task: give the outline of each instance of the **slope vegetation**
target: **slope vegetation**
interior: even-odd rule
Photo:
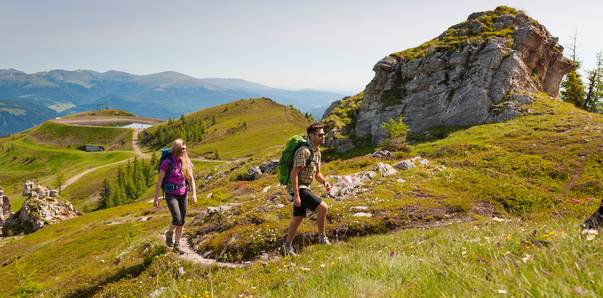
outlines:
[[[79,126],[62,124],[54,121],[47,121],[31,130],[28,134],[28,138],[33,142],[59,148],[76,148],[83,145],[101,145],[107,150],[132,150],[132,130],[123,128],[105,127]]]
[[[281,148],[288,138],[295,134],[303,133],[310,122],[300,112],[289,106],[284,106],[265,98],[241,100],[202,110],[151,128],[141,135],[140,143],[153,148],[160,148],[168,144],[174,139],[180,137],[185,139],[188,143],[189,151],[196,155],[217,159],[231,159],[274,151],[274,148]]]
[[[385,178],[378,174],[365,191],[343,200],[325,199],[330,206],[327,229],[333,239],[340,239],[331,247],[312,246],[316,238],[314,223],[308,219],[302,224],[296,245],[302,251],[302,256],[255,263],[250,268],[236,269],[206,268],[180,260],[174,254],[163,252],[160,235],[168,222],[168,212],[164,205],[157,213],[147,201],[90,213],[21,238],[7,238],[0,241],[0,273],[6,281],[0,284],[0,292],[10,294],[27,292],[55,296],[73,295],[124,296],[149,295],[158,291],[164,295],[202,295],[285,296],[290,294],[345,296],[360,294],[396,295],[395,288],[424,293],[491,296],[501,293],[516,295],[595,293],[602,291],[600,277],[588,273],[597,271],[596,252],[602,240],[584,241],[576,234],[578,222],[598,205],[599,198],[603,196],[601,159],[603,116],[584,112],[542,94],[529,107],[528,115],[501,123],[480,125],[451,133],[441,140],[413,145],[410,153],[396,152],[390,161],[365,156],[327,162],[322,171],[327,175],[343,175],[371,169],[378,161],[393,164],[403,159],[419,155],[429,160],[428,167],[416,167]],[[222,168],[226,176],[209,183],[199,178],[199,203],[190,205],[188,237],[198,252],[225,261],[256,260],[262,253],[269,258],[282,241],[291,213],[284,191],[276,186],[276,177],[272,175],[253,181],[235,181],[228,167]],[[208,207],[230,203],[232,209],[192,220]],[[373,217],[356,217],[352,211],[361,205]],[[56,271],[56,257],[68,270]],[[183,278],[177,278],[180,266],[186,272]],[[199,176],[215,175],[214,169]],[[356,236],[385,233],[364,238]],[[441,226],[462,221],[449,227]],[[317,185],[316,190],[325,197]]]

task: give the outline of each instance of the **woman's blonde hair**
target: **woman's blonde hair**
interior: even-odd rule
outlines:
[[[193,174],[192,164],[188,156],[186,151],[183,152],[182,148],[185,146],[183,140],[179,138],[179,139],[174,140],[172,144],[172,153],[174,157],[179,158],[180,158],[181,164],[181,168],[184,175],[186,177],[192,182]],[[180,153],[183,153],[181,157]]]

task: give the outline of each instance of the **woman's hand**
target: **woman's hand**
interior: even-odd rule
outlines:
[[[192,197],[193,203],[197,203],[197,198],[196,194],[193,194]]]
[[[155,208],[158,208],[159,206],[159,199],[158,197],[154,197],[154,199],[153,204]]]

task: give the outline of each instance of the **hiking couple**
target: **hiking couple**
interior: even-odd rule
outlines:
[[[181,254],[180,244],[180,240],[182,236],[188,202],[187,194],[190,187],[193,202],[197,203],[196,188],[193,173],[193,166],[186,152],[186,146],[182,139],[177,139],[172,143],[171,150],[164,147],[160,161],[158,177],[154,195],[154,204],[155,208],[159,208],[159,196],[160,190],[163,190],[165,200],[172,217],[172,221],[170,225],[169,230],[165,232],[165,237],[166,243],[169,247],[173,247],[174,252]]]
[[[289,225],[286,240],[282,247],[282,253],[285,255],[296,255],[292,245],[296,233],[301,223],[306,215],[306,209],[317,211],[317,217],[316,221],[319,234],[319,243],[329,245],[330,243],[325,233],[325,223],[328,209],[328,205],[312,192],[310,186],[315,178],[320,183],[330,192],[331,185],[326,180],[320,171],[321,159],[320,146],[324,144],[325,134],[322,124],[314,123],[307,128],[307,140],[295,137],[288,142],[284,153],[280,160],[279,177],[281,183],[288,184],[290,198],[293,202],[293,218]],[[286,160],[287,150],[295,149],[289,175],[283,175],[284,169],[288,168]]]

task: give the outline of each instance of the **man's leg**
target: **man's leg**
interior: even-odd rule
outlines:
[[[289,248],[291,246],[294,238],[299,226],[305,217],[301,216],[294,216],[288,228],[287,238],[286,240],[286,244]]]
[[[318,231],[321,235],[325,236],[325,223],[328,210],[328,206],[324,201],[322,202],[321,202],[317,209],[318,213],[316,222],[318,227]]]

